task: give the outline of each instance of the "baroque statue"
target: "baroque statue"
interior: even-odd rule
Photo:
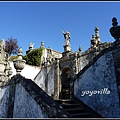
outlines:
[[[64,36],[65,40],[65,45],[70,45],[70,34],[66,29],[66,34],[63,30],[62,32]]]

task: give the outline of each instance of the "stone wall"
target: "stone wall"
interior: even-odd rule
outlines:
[[[119,49],[120,49],[119,46],[120,43],[115,42],[111,47],[105,49],[97,56],[81,71],[80,72],[74,79],[76,79],[74,83],[74,94],[78,99],[82,101],[94,110],[104,117],[111,118],[119,118],[120,116],[120,110],[119,106],[120,104],[118,91],[117,84],[116,72],[115,67],[114,65],[116,64],[115,62],[116,58],[118,62],[119,60],[115,56],[115,54],[113,57],[113,53]],[[117,54],[116,56],[118,56]]]
[[[8,116],[8,110],[9,96],[9,86],[5,86],[7,87],[1,87],[0,90],[0,118],[7,118]]]
[[[44,112],[43,111],[40,105],[38,104],[37,103],[32,97],[24,88],[20,83],[16,85],[15,93],[15,97],[14,102],[15,100],[13,114],[13,118],[48,118],[48,115]]]
[[[45,91],[45,87],[46,73],[46,69],[44,68],[43,67],[34,79],[34,82],[43,90]]]
[[[3,86],[0,87],[0,118],[65,118],[69,117],[68,113],[61,108],[57,102],[56,102],[48,95],[36,84],[30,79],[27,79],[23,77],[20,75],[15,75],[17,76],[13,76],[11,80]]]
[[[78,58],[78,66],[79,64],[78,68],[79,66],[78,71],[81,71],[90,61],[104,49],[110,47],[112,43],[110,42],[104,42],[106,43],[101,43],[100,45],[96,47],[92,47],[88,48],[89,49],[84,52],[80,53],[78,51],[79,56],[78,54],[79,57]]]
[[[55,78],[54,80],[55,74],[55,67],[52,63],[52,65],[48,65],[47,67],[43,67],[36,77],[35,76],[34,82],[46,92],[49,96],[53,96],[54,94],[54,82]]]

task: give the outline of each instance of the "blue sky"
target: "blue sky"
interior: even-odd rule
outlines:
[[[94,30],[95,26],[99,27],[100,31],[99,31],[101,39],[101,42],[113,42],[114,40],[110,34],[109,31],[110,27],[112,27],[112,17],[116,17],[118,21],[118,25],[120,22],[120,2],[94,2],[81,2],[83,1],[76,2],[72,1],[64,2],[54,2],[50,1],[52,2],[0,2],[0,39],[4,39],[6,40],[11,37],[16,38],[17,38],[18,42],[18,45],[23,48],[24,55],[27,49],[28,50],[30,42],[34,42],[34,48],[39,48],[42,41],[46,42],[45,43],[45,47],[46,47],[50,46],[51,48],[60,52],[64,51],[63,47],[64,43],[64,38],[62,33],[62,29],[64,31],[68,30],[69,31],[71,35],[71,39],[70,43],[72,47],[73,52],[78,51],[79,44],[80,46],[81,44],[83,51],[87,50],[90,46],[90,41],[92,37],[92,34],[94,34]]]

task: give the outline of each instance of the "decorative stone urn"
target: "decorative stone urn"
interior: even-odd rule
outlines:
[[[26,61],[22,59],[23,53],[23,51],[21,47],[18,51],[18,59],[16,59],[13,61],[14,65],[14,67],[16,70],[16,74],[20,74],[20,73],[23,69],[25,66]]]
[[[110,31],[111,36],[114,37],[115,40],[119,40],[120,38],[120,26],[118,26],[118,23],[116,18],[114,17],[113,16],[112,23],[113,27],[111,27],[109,31]]]

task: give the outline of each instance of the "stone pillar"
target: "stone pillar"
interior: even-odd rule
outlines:
[[[0,82],[5,81],[4,78],[6,75],[4,71],[5,71],[5,63],[6,62],[0,61]]]
[[[6,55],[5,50],[5,43],[3,38],[1,41],[0,39],[0,85],[3,85],[7,83],[9,79],[12,74],[12,67],[11,69],[10,64],[8,60],[8,59],[9,58],[5,59],[5,53]]]
[[[54,99],[57,99],[55,100],[59,99],[60,87],[60,76],[59,63],[59,59],[57,59],[56,62],[56,77],[54,78],[56,78],[54,82],[55,83],[54,92],[55,96],[54,94]]]
[[[49,68],[48,69],[49,65],[47,63],[44,65],[45,75],[45,79],[44,83],[45,87],[44,91],[48,94],[48,74],[49,70],[48,72]]]
[[[1,41],[0,39],[0,61],[4,61],[5,57],[5,43],[3,38]]]
[[[5,64],[7,63],[4,62],[5,56],[5,44],[3,39],[1,40],[0,41],[0,79],[1,83],[3,81],[5,81],[5,77],[6,75],[4,71],[5,71]]]

